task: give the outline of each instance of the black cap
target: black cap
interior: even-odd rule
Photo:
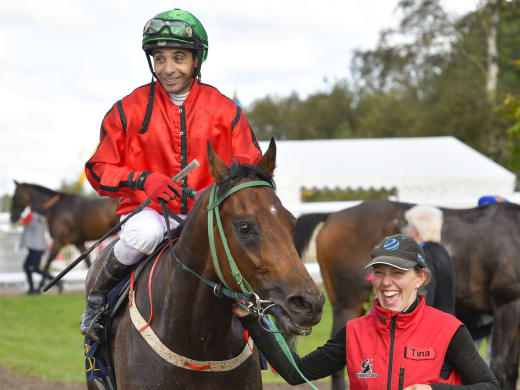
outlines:
[[[426,267],[425,256],[423,249],[414,239],[408,236],[400,234],[389,236],[383,239],[375,246],[371,252],[369,262],[365,268],[367,268],[376,264],[385,264],[404,270],[410,270],[417,266]]]

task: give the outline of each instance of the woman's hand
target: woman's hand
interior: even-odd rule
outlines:
[[[235,302],[232,306],[232,310],[235,315],[239,318],[242,318],[248,315],[249,313],[249,312],[243,309],[236,303]]]
[[[420,384],[414,384],[414,385],[406,387],[404,390],[432,390],[432,388],[430,385]]]

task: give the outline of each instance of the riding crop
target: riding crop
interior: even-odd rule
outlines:
[[[84,252],[50,281],[44,287],[42,291],[45,292],[53,286],[65,275],[84,259],[102,242],[107,238],[117,232],[121,225],[122,225],[130,218],[141,211],[150,204],[152,200],[148,198],[133,211],[115,226],[106,233],[93,245]],[[176,175],[172,179],[172,181],[178,181],[184,177],[193,170],[197,168],[200,164],[196,159],[194,159]]]

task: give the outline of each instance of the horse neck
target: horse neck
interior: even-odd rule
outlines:
[[[53,205],[49,206],[49,201],[55,197],[60,196],[58,192],[50,190],[46,191],[42,191],[35,187],[29,187],[31,208],[34,211],[41,214],[46,214]]]
[[[167,255],[168,261],[164,262],[161,272],[164,278],[163,282],[167,284],[171,295],[175,299],[167,299],[161,315],[165,318],[170,318],[172,332],[166,332],[175,338],[179,327],[192,330],[208,343],[208,348],[212,343],[222,348],[221,344],[224,339],[232,344],[233,338],[231,300],[215,296],[210,286],[188,271],[178,267],[176,260]],[[208,240],[206,202],[191,212],[178,242],[175,247],[175,254],[180,261],[200,276],[212,281],[217,281],[212,262]],[[238,338],[238,344],[242,343],[243,339]],[[164,297],[164,287],[162,293]]]

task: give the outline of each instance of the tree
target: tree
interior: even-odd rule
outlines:
[[[499,55],[497,43],[497,37],[498,33],[500,16],[499,15],[499,8],[502,2],[501,0],[487,0],[487,4],[486,8],[489,14],[487,42],[487,76],[486,91],[489,101],[493,104],[495,103],[497,84],[499,69]]]
[[[269,96],[254,102],[246,114],[259,139],[268,139],[272,136],[279,139],[307,139],[330,138],[343,138],[352,136],[352,127],[354,120],[352,109],[352,97],[347,84],[343,82],[338,82],[331,88],[330,92],[318,92],[311,95],[306,100],[300,100],[297,94],[293,93],[289,97],[276,99]]]
[[[518,72],[512,72],[509,63],[512,53],[519,50],[520,1],[489,0],[483,7],[457,20],[452,20],[442,9],[436,0],[404,0],[399,2],[399,8],[404,14],[398,28],[383,31],[376,49],[356,52],[352,64],[352,71],[360,101],[356,112],[356,121],[362,126],[371,128],[370,136],[389,136],[393,127],[395,135],[453,135],[500,163],[507,161],[507,142],[506,125],[502,117],[497,114],[494,104],[495,95],[501,101],[506,94],[516,90],[520,83]],[[370,104],[376,95],[379,104]],[[495,63],[500,65],[500,73],[495,68]],[[498,26],[496,12],[500,14]],[[493,42],[498,42],[497,48],[493,47]]]
[[[505,99],[501,109],[502,116],[511,121],[510,122],[510,126],[507,131],[510,141],[508,148],[509,154],[508,167],[518,175],[520,174],[520,97],[515,97],[510,95]],[[517,182],[517,188],[520,184]],[[519,70],[520,68],[520,60],[519,62]]]
[[[57,190],[64,192],[71,194],[75,194],[94,198],[99,196],[95,191],[86,191],[81,180],[75,181],[69,181],[62,178],[60,188]]]
[[[508,129],[512,119],[497,109],[495,102],[504,101],[508,95],[520,97],[520,73],[513,62],[520,57],[520,0],[486,0],[481,2],[480,8],[458,19],[454,19],[444,11],[438,0],[401,0],[397,6],[402,16],[398,27],[382,31],[376,48],[355,52],[351,65],[352,80],[338,82],[326,92],[317,92],[301,100],[295,93],[286,98],[263,98],[254,103],[247,114],[260,139],[266,139],[272,136],[282,139],[356,137],[428,136],[453,135],[499,163],[509,167],[517,152],[511,145],[515,133]]]

